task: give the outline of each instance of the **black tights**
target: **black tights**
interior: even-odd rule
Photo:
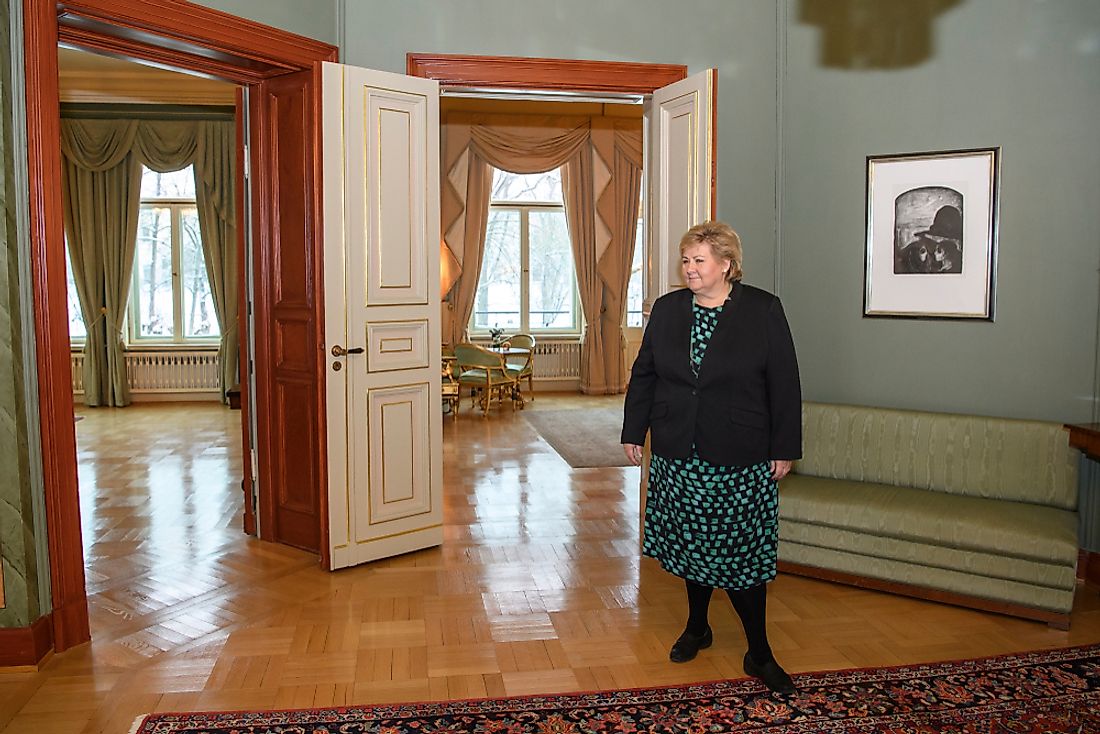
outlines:
[[[726,589],[727,594],[741,621],[748,641],[748,650],[754,662],[761,665],[774,659],[767,637],[766,626],[766,584],[762,583],[747,589],[739,590]],[[688,632],[697,635],[703,634],[708,627],[708,610],[713,588],[686,580],[689,607]]]

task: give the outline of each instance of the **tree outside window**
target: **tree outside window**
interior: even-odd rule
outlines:
[[[556,169],[547,173],[524,175],[495,170],[481,271],[470,328],[472,335],[487,335],[491,329],[515,332],[571,335],[580,333],[579,298],[572,249],[565,216],[560,171]]]
[[[131,343],[208,343],[217,340],[220,334],[205,266],[195,198],[193,170],[189,167],[179,171],[161,174],[144,168],[133,279],[129,304],[129,334]]]

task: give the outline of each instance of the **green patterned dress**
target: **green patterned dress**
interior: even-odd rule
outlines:
[[[645,519],[643,553],[658,560],[667,572],[696,583],[717,588],[741,590],[772,580],[776,574],[778,531],[778,484],[771,479],[768,461],[742,467],[714,465],[699,457],[693,448],[689,458],[671,459],[654,454],[651,459]],[[693,372],[697,374],[709,340],[717,324],[722,307],[706,308],[693,303],[690,358]]]

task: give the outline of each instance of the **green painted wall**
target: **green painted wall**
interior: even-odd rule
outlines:
[[[828,0],[832,13],[861,9],[869,25],[859,34],[848,23],[846,35],[811,21],[823,0],[786,0],[788,12],[781,112],[783,124],[781,291],[797,340],[806,396],[818,400],[1065,421],[1096,420],[1097,299],[1100,250],[1100,4],[1092,0],[937,0]],[[865,159],[867,155],[991,146],[1002,146],[1000,237],[996,314],[994,323],[862,318],[865,217]],[[918,41],[899,49],[891,40],[916,36],[922,26],[930,31],[926,54]],[[874,4],[890,12],[871,13]]]
[[[334,0],[192,0],[198,4],[335,45],[337,34],[337,27]]]
[[[403,73],[406,52],[422,52],[541,57],[686,64],[691,74],[709,67],[719,68],[719,216],[729,220],[744,238],[747,281],[771,288],[775,237],[776,79],[776,6],[774,0],[686,0],[676,3],[665,0],[558,0],[552,3],[539,0],[336,0],[343,23],[341,58],[345,63]]]
[[[19,290],[20,285],[18,211],[14,166],[18,148],[13,144],[13,102],[9,26],[9,0],[0,1],[0,75],[0,160],[3,164],[0,179],[0,208],[3,218],[0,227],[0,564],[2,568],[5,605],[0,610],[0,627],[27,626],[41,615],[39,572],[41,567],[36,539],[29,451],[24,385],[22,315]]]
[[[1097,418],[1098,280],[1100,254],[1100,4],[1094,0],[844,0],[562,0],[552,3],[530,0],[205,0],[202,4],[337,45],[346,63],[400,72],[410,51],[682,63],[693,72],[716,65],[720,77],[719,213],[745,237],[747,281],[780,291],[796,336],[806,395],[810,399],[1073,421]],[[866,155],[995,145],[1003,150],[997,316],[995,323],[862,319],[865,159]],[[0,261],[0,555],[10,607],[0,611],[0,626],[26,624],[42,610],[33,570],[45,557],[35,551],[25,426],[19,302],[11,200],[11,108],[3,108],[3,238]],[[1085,498],[1085,547],[1100,548],[1100,500]],[[0,99],[10,106],[8,77],[0,73]]]

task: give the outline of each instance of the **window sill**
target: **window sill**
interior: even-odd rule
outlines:
[[[217,352],[219,348],[218,344],[204,343],[206,344],[160,344],[124,345],[123,353],[157,352]],[[69,351],[75,353],[83,351],[85,345],[81,343],[71,343]]]

